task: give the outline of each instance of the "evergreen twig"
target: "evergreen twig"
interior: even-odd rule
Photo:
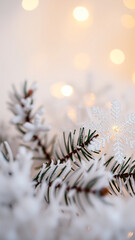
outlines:
[[[67,154],[65,154],[63,149],[60,148],[56,150],[56,155],[58,160],[59,159],[61,163],[65,162],[69,159],[73,160],[73,156],[76,155],[80,160],[80,156],[79,153],[81,153],[88,161],[90,157],[91,158],[92,158],[92,154],[87,149],[88,145],[90,145],[94,139],[98,137],[99,135],[94,133],[96,133],[96,131],[95,131],[91,133],[91,130],[89,130],[87,135],[85,135],[84,128],[80,128],[80,130],[79,135],[77,140],[77,144],[74,143],[74,139],[76,131],[74,130],[73,134],[70,132],[67,138],[67,141],[66,138],[65,133],[63,133],[63,140],[65,148]],[[58,151],[59,150],[62,156],[62,158],[60,155]]]
[[[123,186],[127,192],[131,195],[135,195],[135,160],[131,159],[133,158],[131,157],[126,160],[126,157],[125,160],[122,164],[120,164],[115,161],[114,163],[114,157],[111,157],[105,164],[106,167],[112,172],[113,176],[113,178],[111,182],[110,183],[110,187],[114,194],[115,193],[117,195],[119,193],[123,194]]]

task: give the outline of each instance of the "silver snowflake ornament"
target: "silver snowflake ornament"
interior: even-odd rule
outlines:
[[[99,138],[95,140],[94,144],[95,146],[94,147],[98,150],[105,146],[105,144],[109,144],[112,143],[112,148],[115,159],[117,161],[121,163],[123,162],[126,155],[126,151],[127,145],[131,150],[135,145],[135,113],[133,113],[127,116],[124,116],[121,110],[121,108],[120,103],[116,100],[114,101],[113,101],[109,110],[107,111],[99,107],[93,107],[91,112],[89,112],[90,117],[92,120],[92,126],[96,129],[99,134]]]

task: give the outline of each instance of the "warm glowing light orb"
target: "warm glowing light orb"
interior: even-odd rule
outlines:
[[[25,10],[30,11],[31,11],[37,8],[39,4],[39,0],[23,0],[22,2],[22,6]]]
[[[119,49],[115,49],[110,52],[110,57],[111,61],[115,64],[122,64],[124,62],[125,58],[125,56],[123,52]]]
[[[135,234],[133,232],[129,232],[128,234],[128,238],[130,238]]]
[[[135,25],[135,20],[133,16],[125,14],[125,16],[124,14],[121,18],[121,21],[124,27],[129,28],[133,28]]]
[[[73,60],[74,65],[77,69],[84,70],[88,69],[90,65],[91,62],[90,57],[87,53],[80,53],[76,55]]]
[[[135,9],[135,0],[123,0],[124,3],[127,8],[131,9]]]
[[[74,108],[70,107],[68,110],[67,114],[70,119],[75,122],[76,122],[77,118],[76,112]]]
[[[90,230],[90,226],[88,226],[87,229],[88,232]]]
[[[106,101],[106,106],[107,108],[111,108],[112,106],[112,104],[109,100],[107,103]]]
[[[135,71],[132,76],[132,80],[135,85]]]
[[[94,105],[95,103],[95,101],[96,97],[94,93],[91,93],[84,96],[84,102],[85,106],[89,106],[90,107]]]
[[[115,125],[112,127],[112,130],[116,133],[120,132],[119,131],[119,127]]]
[[[73,93],[73,87],[69,85],[64,85],[63,87],[62,85],[61,91],[64,97],[65,95],[67,97],[72,95]]]
[[[53,96],[57,98],[62,98],[63,96],[61,90],[61,89],[64,85],[64,83],[62,82],[59,82],[55,83],[50,87],[50,91],[52,95]]]
[[[70,96],[73,94],[73,87],[69,85],[67,85],[63,82],[58,82],[54,84],[50,87],[50,91],[53,96],[57,98],[69,97]]]
[[[76,20],[82,22],[87,20],[89,16],[89,12],[88,12],[87,8],[86,8],[82,6],[80,6],[76,7],[73,11],[73,15]]]

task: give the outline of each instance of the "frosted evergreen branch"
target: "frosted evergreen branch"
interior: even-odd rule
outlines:
[[[42,143],[38,136],[35,135],[34,138],[34,140],[37,140],[37,145],[41,148],[43,153],[45,157],[45,161],[46,159],[50,165],[51,162],[52,160],[52,156],[50,151],[49,153],[46,147],[44,143],[43,145]]]
[[[10,94],[11,101],[9,104],[9,108],[15,116],[13,117],[12,121],[16,126],[17,130],[23,135],[23,138],[24,142],[30,143],[30,147],[28,144],[28,148],[33,148],[31,149],[40,152],[44,155],[44,160],[49,162],[50,163],[52,159],[52,155],[54,143],[54,137],[47,147],[46,141],[42,141],[43,137],[41,137],[39,133],[41,132],[43,134],[44,132],[44,138],[46,137],[46,133],[50,128],[49,126],[41,124],[40,121],[41,116],[43,112],[43,109],[39,109],[34,114],[32,111],[34,107],[34,96],[36,89],[35,85],[33,85],[28,89],[27,85],[27,81],[25,81],[23,86],[23,90],[22,93],[18,93],[15,87],[13,85],[13,92],[14,93]],[[32,144],[33,141],[33,146]]]
[[[66,139],[65,131],[63,134],[63,139],[64,145],[62,149],[61,145],[60,143],[55,152],[56,156],[56,158],[60,160],[61,164],[69,159],[70,159],[73,161],[75,161],[75,157],[81,161],[81,156],[82,156],[89,161],[89,160],[93,158],[92,154],[87,148],[91,143],[92,145],[93,140],[98,137],[98,134],[94,134],[97,132],[93,130],[92,134],[90,128],[87,135],[86,136],[84,129],[85,128],[80,128],[79,135],[75,144],[75,137],[76,131],[75,129],[73,133],[70,132]]]
[[[107,168],[108,169],[112,172],[113,176],[113,178],[110,182],[110,187],[113,193],[118,194],[118,193],[123,194],[125,193],[123,192],[127,192],[131,195],[135,195],[135,160],[133,160],[133,156],[127,159],[125,157],[125,161],[121,164],[119,164],[116,160],[115,162],[113,157],[108,160],[105,164]]]
[[[34,95],[36,88],[32,86],[28,90],[27,86],[27,82],[25,82],[23,87],[23,91],[20,95],[17,91],[14,86],[14,94],[11,95],[10,109],[13,113],[15,115],[12,121],[16,126],[18,130],[23,136],[24,142],[29,143],[26,147],[30,148],[41,155],[36,157],[40,159],[44,157],[44,160],[50,165],[53,159],[56,163],[59,159],[61,163],[70,159],[77,158],[80,162],[82,156],[89,161],[92,157],[92,151],[88,151],[88,146],[92,143],[94,139],[98,137],[98,134],[95,134],[96,131],[92,132],[89,130],[86,136],[84,132],[84,128],[81,128],[76,143],[74,141],[76,130],[72,135],[71,131],[66,139],[65,133],[63,133],[63,137],[64,149],[60,144],[59,148],[56,144],[56,150],[54,158],[53,155],[54,142],[54,137],[51,142],[47,145],[47,139],[42,139],[41,134],[47,137],[46,131],[48,131],[49,127],[40,124],[40,120],[41,110],[37,113],[33,114],[34,102]]]
[[[50,166],[47,166],[45,163],[42,168],[35,178],[34,183],[36,188],[40,186],[41,186],[45,181],[48,187],[47,195],[45,197],[46,200],[49,204],[50,194],[50,190],[54,181],[57,179],[61,179],[61,183],[60,183],[55,186],[56,194],[57,196],[57,192],[65,183],[65,197],[64,199],[66,204],[70,204],[71,199],[72,197],[73,201],[82,209],[86,208],[84,203],[91,204],[91,199],[90,194],[97,196],[99,198],[106,196],[109,192],[108,187],[108,180],[106,180],[112,178],[111,177],[110,173],[106,171],[103,163],[103,159],[101,160],[102,159],[96,160],[96,159],[91,162],[86,162],[82,160],[80,166],[73,170],[72,163],[69,159],[67,162],[61,163],[60,164],[60,160],[56,165],[52,162]]]
[[[97,195],[102,197],[107,195],[108,193],[109,195],[109,191],[107,187],[102,188],[97,190],[92,190],[91,188],[93,186],[93,182],[94,182],[95,184],[97,179],[92,179],[94,180],[90,182],[88,185],[92,186],[90,187],[88,186],[83,187],[77,186],[71,186],[67,184],[65,191],[65,195],[66,194],[70,191],[75,190],[77,194],[78,193],[91,194]],[[55,189],[60,189],[62,186],[62,184],[57,184],[59,185],[56,185]],[[49,182],[49,187],[51,187],[53,183],[53,181]],[[40,182],[39,182],[34,186],[36,187],[40,184],[42,183]]]

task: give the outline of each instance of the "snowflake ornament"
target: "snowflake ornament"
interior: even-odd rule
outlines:
[[[105,143],[110,144],[112,141],[112,147],[114,156],[116,161],[120,163],[122,163],[123,162],[126,155],[126,150],[125,146],[129,146],[131,150],[135,145],[135,113],[132,113],[126,117],[123,117],[120,104],[116,99],[114,102],[113,100],[111,107],[108,111],[104,111],[102,108],[98,107],[93,107],[91,112],[88,113],[89,115],[92,119],[92,124],[95,129],[99,132],[99,137],[95,140],[94,141],[94,145],[90,147],[94,147],[93,146],[98,150],[102,148],[100,147],[105,147]]]

